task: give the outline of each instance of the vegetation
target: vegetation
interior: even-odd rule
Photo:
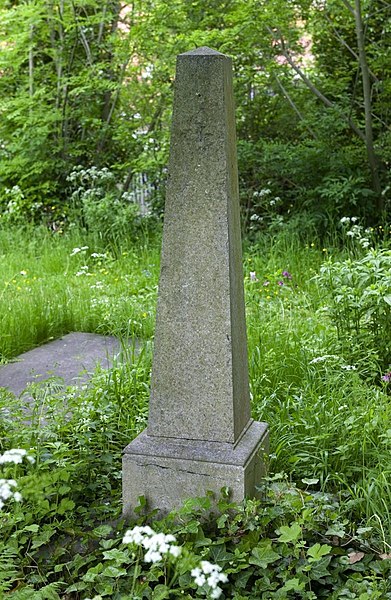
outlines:
[[[271,433],[269,476],[262,484],[262,499],[233,506],[226,495],[189,500],[179,512],[158,523],[152,513],[146,520],[154,530],[174,535],[182,555],[145,563],[142,547],[122,542],[130,525],[121,519],[121,454],[124,447],[146,426],[154,317],[159,260],[159,241],[146,237],[121,245],[104,243],[98,236],[77,231],[53,234],[44,229],[6,229],[0,233],[0,255],[8,257],[1,264],[1,354],[4,361],[30,347],[72,330],[98,331],[122,336],[124,356],[108,371],[97,370],[90,385],[81,390],[65,388],[58,379],[29,388],[35,406],[27,418],[22,402],[5,391],[0,392],[1,428],[0,455],[14,448],[27,452],[18,463],[1,461],[1,477],[16,484],[3,502],[0,523],[2,533],[0,589],[9,598],[56,598],[60,599],[212,597],[213,590],[190,574],[203,560],[218,565],[229,580],[218,583],[226,598],[386,598],[390,597],[391,499],[389,455],[391,414],[390,395],[391,369],[387,330],[391,294],[389,232],[361,230],[358,222],[345,221],[322,248],[310,239],[306,243],[288,226],[245,245],[245,279],[253,417],[268,421]],[[130,335],[142,340],[139,353],[127,340]],[[339,250],[344,235],[347,243]]]
[[[151,0],[121,3],[116,0],[0,0],[0,363],[6,363],[20,353],[68,332],[80,330],[120,336],[124,351],[110,370],[98,370],[83,389],[67,388],[57,379],[31,386],[22,400],[0,389],[0,598],[42,600],[206,598],[263,599],[391,599],[391,401],[391,261],[389,216],[391,203],[390,68],[391,5],[383,0]],[[245,278],[252,415],[269,423],[271,438],[269,474],[260,484],[260,499],[233,506],[225,489],[220,496],[191,499],[176,513],[159,522],[153,513],[130,524],[121,518],[121,452],[146,425],[159,262],[160,235],[176,55],[205,44],[233,57],[244,243]],[[142,215],[135,200],[137,190],[147,182],[150,211]]]
[[[294,0],[290,2],[255,0],[216,0],[212,2],[180,0],[137,1],[124,5],[114,0],[95,0],[15,2],[0,0],[0,204],[3,214],[48,222],[53,228],[67,220],[72,191],[68,177],[75,167],[109,169],[115,176],[118,190],[127,193],[136,174],[145,173],[158,190],[155,208],[159,210],[167,160],[170,116],[176,54],[205,44],[233,56],[235,76],[242,198],[247,217],[264,215],[265,201],[277,198],[276,211],[283,218],[305,213],[305,221],[325,230],[334,219],[357,213],[372,225],[380,222],[389,209],[390,189],[390,4],[381,0]],[[270,190],[270,197],[259,196],[260,190]]]

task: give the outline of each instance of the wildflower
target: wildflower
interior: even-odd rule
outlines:
[[[284,284],[284,282],[280,280],[278,281],[277,282],[278,287],[279,286],[283,286]]]
[[[341,368],[348,371],[353,370],[357,370],[356,366],[352,365],[342,365],[342,367]]]
[[[326,355],[322,356],[319,356],[312,359],[309,363],[310,364],[315,364],[319,362],[323,362],[329,359],[338,359],[340,358],[336,355]]]
[[[267,280],[263,282],[263,286],[265,286],[265,287],[270,285],[270,281]]]
[[[148,526],[135,526],[132,530],[128,530],[125,534],[123,541],[124,544],[131,543],[141,546],[147,551],[144,557],[145,562],[156,563],[163,559],[163,555],[170,555],[176,558],[180,555],[181,551],[180,546],[172,545],[176,540],[172,534],[157,533]]]
[[[25,276],[27,275],[27,271],[23,270],[21,272],[20,270],[20,274],[21,276]]]
[[[282,276],[290,280],[292,279],[292,274],[291,276],[290,272],[286,271],[286,270],[282,272]]]
[[[256,272],[252,272],[254,271],[250,272],[250,281],[256,282],[257,281]]]
[[[15,480],[7,479],[0,479],[0,511],[4,505],[6,500],[12,499],[17,502],[19,502],[22,500],[22,496],[19,492],[15,492],[12,488],[16,488],[17,484]]]
[[[387,382],[387,383],[391,381],[391,371],[390,371],[386,373],[382,376],[382,378],[381,379],[386,382]]]
[[[221,566],[213,564],[208,561],[201,561],[200,567],[192,569],[191,574],[196,584],[200,587],[206,584],[210,587],[210,598],[216,599],[220,597],[222,590],[218,585],[219,582],[226,583],[228,579],[227,575],[221,572]]]
[[[85,275],[89,276],[92,275],[88,272],[89,268],[88,265],[84,265],[80,267],[80,270],[74,274],[78,277]]]
[[[70,256],[73,256],[79,253],[87,250],[88,248],[88,246],[84,246],[80,248],[77,247],[73,248],[72,252],[71,252]]]
[[[12,449],[10,450],[5,450],[4,454],[0,455],[0,464],[9,463],[19,464],[23,462],[23,458],[26,457],[29,462],[34,462],[34,457],[28,456],[26,450],[22,449]]]

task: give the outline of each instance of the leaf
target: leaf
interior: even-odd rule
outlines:
[[[106,537],[112,532],[113,528],[109,525],[102,524],[94,529],[93,530],[93,534],[97,536],[98,537]]]
[[[305,582],[304,581],[300,582],[299,578],[295,578],[287,581],[281,589],[281,591],[300,591],[304,590],[305,586]]]
[[[348,554],[349,560],[349,564],[353,564],[360,561],[364,558],[365,554],[366,553],[360,552],[351,552]]]
[[[342,538],[344,537],[346,533],[345,529],[343,525],[339,523],[334,523],[331,527],[327,529],[326,534],[328,536],[333,536],[337,537]]]
[[[24,531],[29,531],[35,533],[37,533],[38,532],[40,528],[39,525],[35,524],[31,524],[33,525],[26,526],[23,530]]]
[[[169,597],[169,588],[167,588],[167,586],[160,584],[155,587],[152,593],[152,600],[162,600]]]
[[[302,531],[300,526],[296,521],[290,526],[281,526],[277,531],[280,535],[278,540],[282,542],[293,542],[297,541],[300,536],[301,538]]]
[[[321,545],[318,542],[308,549],[307,554],[310,558],[309,557],[309,562],[312,562],[320,560],[323,556],[325,556],[329,553],[332,548],[332,547],[326,544]]]
[[[387,295],[383,297],[384,301],[389,305],[391,306],[391,295]]]
[[[118,568],[114,566],[110,565],[109,564],[102,572],[102,576],[107,577],[117,578],[126,575],[127,573],[126,569],[122,568]]]
[[[264,569],[270,564],[274,562],[280,558],[280,555],[273,550],[270,542],[264,545],[256,547],[252,551],[252,555],[249,560],[249,564],[254,564]]]
[[[302,482],[303,483],[308,486],[315,485],[319,482],[319,480],[318,478],[314,478],[310,479],[305,478],[301,480]]]
[[[75,506],[75,502],[71,500],[68,498],[62,498],[62,499],[59,506],[58,507],[56,512],[60,515],[64,515],[67,512],[73,510]]]

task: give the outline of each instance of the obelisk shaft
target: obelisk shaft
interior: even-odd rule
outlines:
[[[235,442],[249,422],[250,414],[240,226],[236,145],[231,58],[217,52],[202,49],[178,56],[172,129],[168,187],[166,196],[165,217],[156,328],[148,431],[149,435],[229,442]]]

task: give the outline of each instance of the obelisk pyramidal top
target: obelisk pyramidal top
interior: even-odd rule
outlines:
[[[188,496],[201,495],[207,490],[231,485],[236,499],[252,493],[262,469],[258,448],[267,446],[267,429],[265,424],[253,422],[250,415],[247,349],[240,226],[235,124],[231,58],[205,47],[178,55],[163,238],[148,428],[124,450],[124,509],[126,513],[136,494],[149,496],[153,507],[162,501],[165,509],[169,509]],[[165,469],[164,484],[159,480],[160,467]]]

